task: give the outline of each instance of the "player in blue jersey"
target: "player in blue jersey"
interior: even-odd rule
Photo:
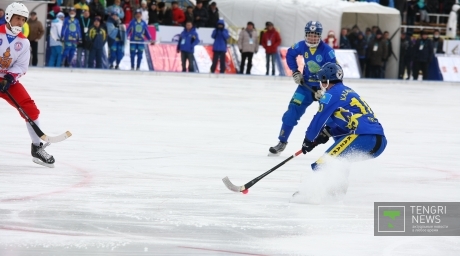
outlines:
[[[146,39],[150,41],[151,44],[155,44],[148,30],[148,26],[142,19],[142,10],[138,9],[135,14],[135,18],[130,23],[127,29],[127,34],[130,40],[130,48],[131,66],[131,70],[134,70],[134,61],[137,54],[137,63],[136,70],[140,70],[140,66],[144,50],[145,44]]]
[[[313,118],[306,132],[306,135],[302,145],[302,150],[304,154],[310,151],[319,144],[325,144],[329,139],[329,137],[333,137],[335,141],[333,145],[325,151],[325,155],[332,157],[345,158],[355,153],[373,158],[378,157],[384,150],[387,144],[382,125],[378,121],[369,105],[352,89],[342,84],[343,70],[337,63],[326,63],[317,73],[323,95],[319,100],[319,109]],[[319,169],[321,164],[325,162],[326,157],[324,156],[311,165],[313,170]]]
[[[299,41],[287,50],[286,58],[287,64],[293,73],[292,75],[295,82],[298,86],[289,104],[288,109],[284,114],[282,118],[282,126],[278,137],[279,143],[275,146],[269,149],[270,153],[274,155],[279,155],[285,148],[288,142],[288,139],[293,129],[298,123],[298,121],[305,112],[307,107],[314,101],[318,100],[321,96],[319,87],[319,83],[316,78],[316,74],[320,69],[323,64],[330,62],[336,62],[335,52],[329,45],[322,42],[321,37],[323,28],[320,22],[316,21],[309,21],[305,27],[305,40]],[[299,71],[296,59],[298,55],[303,56],[305,66],[303,70],[303,74]],[[316,91],[314,95],[306,86],[310,87]]]

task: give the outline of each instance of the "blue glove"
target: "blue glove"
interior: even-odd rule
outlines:
[[[303,154],[307,154],[305,153],[312,151],[317,145],[317,143],[311,141],[306,138],[305,138],[302,145],[302,150]]]
[[[10,74],[5,74],[2,81],[0,81],[0,92],[6,92],[15,81],[13,76]]]

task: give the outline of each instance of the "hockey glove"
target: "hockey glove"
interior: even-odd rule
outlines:
[[[321,90],[317,88],[314,87],[311,89],[315,90],[315,93],[312,93],[313,97],[314,102],[315,101],[319,101],[322,98],[323,94],[322,90]]]
[[[293,72],[292,76],[296,84],[300,85],[304,84],[304,80],[303,75],[300,71],[296,70],[297,71]]]
[[[330,131],[330,127],[326,126],[321,130],[321,131],[318,136],[315,140],[316,143],[319,144],[323,144],[327,143],[327,142],[331,136]]]
[[[6,92],[15,81],[13,76],[10,74],[5,74],[2,81],[0,81],[0,92]]]
[[[302,145],[302,150],[303,154],[307,154],[305,153],[312,151],[317,145],[317,143],[311,141],[306,138],[305,138]]]

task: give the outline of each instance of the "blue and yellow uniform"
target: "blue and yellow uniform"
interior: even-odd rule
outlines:
[[[323,96],[319,101],[319,107],[318,111],[307,129],[305,139],[312,142],[316,140],[326,125],[330,134],[336,142],[324,153],[332,157],[344,157],[353,152],[357,152],[367,154],[371,157],[378,157],[384,150],[387,143],[382,125],[381,125],[368,104],[353,90],[342,83],[338,82],[325,92]],[[311,166],[315,170],[320,163],[325,159],[321,158]]]
[[[305,83],[316,90],[319,90],[319,82],[309,78],[319,71],[323,64],[330,62],[336,63],[335,51],[328,45],[320,41],[317,47],[313,48],[308,46],[305,41],[300,41],[288,49],[286,56],[287,64],[292,71],[298,70],[298,67],[296,59],[298,55],[303,56],[305,66],[303,72]],[[282,125],[279,137],[280,142],[287,142],[288,139],[293,129],[298,123],[298,121],[305,112],[307,107],[315,100],[314,96],[310,90],[299,84],[288,106],[288,110],[284,114],[282,118]]]
[[[146,40],[144,39],[153,40],[148,30],[147,24],[141,19],[133,19],[130,23],[127,29],[127,33],[131,41],[130,46],[131,68],[134,69],[134,59],[137,54],[137,69],[139,69],[141,62],[144,49],[144,44]]]
[[[69,65],[70,66],[76,50],[77,46],[77,45],[82,39],[80,24],[78,20],[73,17],[69,17],[64,20],[61,32],[61,39],[64,43],[63,59],[67,59],[67,61]]]

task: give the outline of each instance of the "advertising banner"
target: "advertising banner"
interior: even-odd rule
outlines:
[[[460,82],[460,56],[437,56],[440,71],[441,71],[443,77],[443,81],[456,82]]]

